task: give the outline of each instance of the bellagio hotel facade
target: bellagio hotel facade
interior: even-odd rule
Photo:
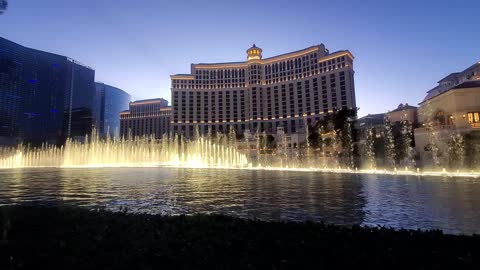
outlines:
[[[257,131],[264,131],[268,134],[275,134],[278,127],[282,127],[287,134],[301,133],[305,126],[305,121],[312,124],[322,118],[325,114],[345,108],[350,109],[356,108],[353,63],[353,55],[347,50],[330,53],[323,44],[268,58],[262,59],[262,49],[254,45],[247,50],[247,61],[241,62],[191,64],[191,74],[182,74],[172,75],[172,114],[171,121],[172,131],[189,137],[193,136],[197,127],[201,133],[214,132],[227,132],[233,127],[238,134],[248,130],[253,133]]]

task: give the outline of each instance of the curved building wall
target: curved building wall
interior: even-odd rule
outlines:
[[[98,131],[101,136],[105,136],[108,135],[112,137],[120,137],[120,112],[128,109],[131,98],[129,94],[122,90],[118,88],[102,83],[96,83],[97,94],[99,103],[99,122],[97,125]]]
[[[25,47],[0,37],[0,144],[13,144],[22,143],[34,145],[39,145],[44,142],[55,143],[61,143],[65,137],[63,132],[64,112],[64,101],[68,82],[68,61],[66,57]]]

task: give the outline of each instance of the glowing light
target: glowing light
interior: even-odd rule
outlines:
[[[246,156],[227,144],[220,144],[214,140],[202,137],[188,142],[177,138],[170,138],[165,135],[160,141],[156,141],[151,137],[142,137],[120,140],[102,140],[95,134],[87,143],[82,143],[68,140],[65,146],[61,148],[45,145],[40,148],[32,149],[22,147],[17,149],[0,149],[0,168],[55,167],[143,167],[170,166],[197,167],[231,167],[249,167]]]

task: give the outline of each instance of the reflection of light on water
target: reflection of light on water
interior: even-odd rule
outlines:
[[[358,170],[335,168],[291,168],[269,167],[253,167],[249,169],[264,170],[271,170],[292,171],[315,172],[335,173],[348,174],[362,174],[385,175],[393,175],[416,176],[432,176],[455,177],[473,177],[475,178],[480,177],[480,173],[470,172],[463,172],[459,171],[453,172],[449,172],[444,169],[441,171],[430,171],[418,172],[406,170],[396,170],[392,171],[386,170],[368,170],[364,169]]]
[[[249,160],[248,156],[236,149],[230,141],[221,138],[200,137],[194,140],[186,141],[181,138],[164,136],[163,140],[157,141],[147,137],[122,140],[102,140],[94,134],[91,139],[84,143],[68,140],[63,148],[47,145],[37,148],[20,147],[15,149],[0,149],[0,169],[11,168],[51,167],[74,168],[130,167],[160,167],[209,168],[289,171],[325,172],[330,173],[355,174],[429,176],[464,177],[480,177],[480,172],[465,172],[461,171],[449,172],[444,169],[439,171],[397,170],[334,168],[310,166],[316,161],[308,159],[304,169],[301,163],[296,167],[286,162],[279,166],[260,164],[253,165]]]

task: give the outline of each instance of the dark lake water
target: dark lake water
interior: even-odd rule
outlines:
[[[480,234],[480,179],[464,178],[366,175],[279,171],[203,169],[161,168],[97,168],[93,169],[22,169],[0,170],[0,205],[37,202],[50,203],[64,202],[84,207],[95,207],[99,206],[114,210],[126,207],[131,211],[171,215],[201,213],[220,213],[240,217],[267,220],[291,220],[296,221],[311,220],[344,225],[362,224],[375,226],[382,225],[398,228],[442,229],[448,233]]]

